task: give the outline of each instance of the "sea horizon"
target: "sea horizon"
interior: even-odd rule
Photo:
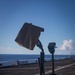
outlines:
[[[35,60],[33,59],[38,60],[39,57],[40,59],[40,54],[0,54],[0,61],[11,61],[24,60]],[[75,58],[75,55],[54,55],[55,60],[63,59],[71,57]],[[45,54],[45,59],[50,59],[51,61],[51,54]]]

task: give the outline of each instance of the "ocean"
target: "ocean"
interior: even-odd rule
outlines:
[[[25,54],[0,54],[0,62],[5,61],[12,61],[25,60],[38,60],[38,59],[40,56],[41,55],[37,55]],[[72,56],[68,55],[54,55],[54,59],[56,60],[68,58],[70,57],[75,58],[75,55],[70,55]],[[45,59],[47,60],[51,60],[51,55],[45,55]]]

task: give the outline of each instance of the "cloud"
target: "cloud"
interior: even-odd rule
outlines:
[[[0,47],[0,54],[39,54],[40,52],[40,50],[36,50],[39,48],[36,47],[34,51],[26,49],[27,48],[19,47],[15,48],[11,47]]]
[[[75,48],[75,42],[74,44],[73,40],[69,39],[71,40],[64,40],[62,45],[57,49],[61,50],[74,50]]]
[[[0,54],[11,54],[16,52],[17,50],[18,52],[18,49],[9,47],[0,47]]]
[[[16,48],[6,47],[0,47],[0,50],[18,50]]]

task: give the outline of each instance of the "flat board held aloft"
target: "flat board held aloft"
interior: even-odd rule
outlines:
[[[23,27],[22,27],[17,36],[15,40],[18,44],[31,50],[33,50],[35,46],[38,41],[38,39],[40,35],[41,31],[44,31],[44,29],[40,27],[33,25],[30,23],[24,23]]]

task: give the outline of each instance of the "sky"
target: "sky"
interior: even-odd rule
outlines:
[[[45,54],[50,54],[47,47],[50,42],[56,42],[57,49],[56,47],[55,52],[55,54],[61,54],[59,55],[66,54],[75,54],[75,0],[0,0],[0,54],[40,54],[41,50],[36,46],[35,46],[34,50],[29,50],[25,48],[18,45],[15,41],[15,39],[19,31],[25,22],[32,23],[34,25],[44,28],[44,32],[41,32],[41,34],[39,38],[42,43],[44,50]]]

